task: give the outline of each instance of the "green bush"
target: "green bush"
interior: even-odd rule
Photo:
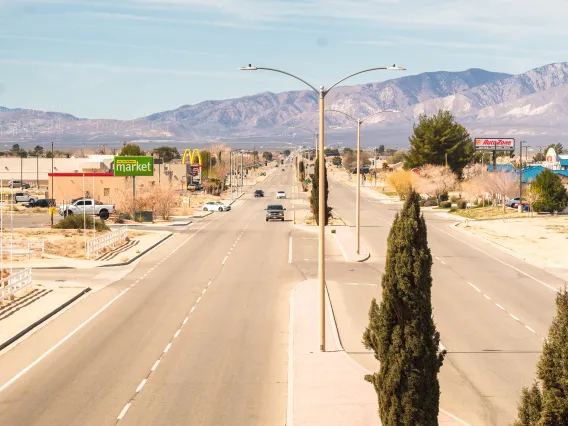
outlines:
[[[444,201],[440,203],[440,207],[443,208],[451,208],[452,206],[452,202],[448,201]]]
[[[132,218],[132,216],[128,213],[119,213],[118,216],[120,219],[127,220],[131,220]]]
[[[83,215],[70,215],[60,220],[56,225],[55,223],[54,228],[59,229],[85,229],[85,224],[87,229],[93,229],[93,217],[89,215],[83,217]],[[96,231],[110,230],[103,220],[95,220],[94,225]]]
[[[442,201],[447,201],[449,200],[449,196],[447,191],[445,191],[441,193],[439,198],[441,202]]]
[[[466,209],[467,207],[467,201],[463,200],[461,200],[457,202],[457,205],[459,209]]]
[[[428,199],[429,200],[425,200],[423,206],[426,207],[436,206],[437,204],[438,203],[434,200]]]
[[[458,201],[458,198],[454,195],[450,197],[450,201],[453,203],[454,203]]]

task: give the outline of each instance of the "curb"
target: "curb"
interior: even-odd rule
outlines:
[[[121,266],[128,265],[137,260],[144,255],[168,239],[173,235],[171,232],[170,234],[166,236],[162,239],[153,245],[137,255],[133,258],[126,262],[112,264],[106,265],[101,265],[96,268],[99,268],[112,267],[117,266]]]
[[[82,269],[90,269],[111,267],[122,266],[128,265],[137,260],[144,255],[162,243],[174,234],[170,233],[162,239],[153,245],[142,252],[138,254],[133,258],[126,262],[104,265],[94,266],[90,268],[82,268],[63,266],[56,266],[36,267],[32,267],[32,269],[37,270],[59,270]]]
[[[46,321],[71,304],[87,293],[91,291],[91,287],[88,287],[49,313],[21,331],[11,338],[6,341],[0,345],[0,351],[1,351],[28,333],[39,325]]]

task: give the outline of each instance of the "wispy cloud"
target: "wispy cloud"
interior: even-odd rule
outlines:
[[[196,55],[214,57],[227,57],[224,55],[208,52],[193,51],[165,46],[153,46],[145,44],[141,45],[128,43],[110,42],[95,40],[90,40],[70,38],[47,37],[39,36],[29,36],[10,34],[4,34],[0,33],[0,39],[24,40],[31,41],[36,41],[52,43],[60,43],[71,44],[88,45],[106,47],[133,49],[159,51],[187,55]]]
[[[68,62],[62,61],[47,61],[28,59],[22,59],[0,58],[0,64],[9,65],[41,66],[46,67],[90,69],[91,70],[104,71],[118,73],[156,74],[184,76],[195,76],[221,78],[239,78],[239,73],[226,73],[202,71],[183,70],[168,68],[160,68],[137,66],[126,66],[95,63]]]

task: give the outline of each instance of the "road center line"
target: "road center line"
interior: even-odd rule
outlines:
[[[137,388],[135,392],[138,393],[140,392],[146,383],[147,381],[146,377],[145,379],[142,380],[142,381]]]
[[[174,335],[174,339],[178,337],[181,332],[181,329],[178,329]]]
[[[509,314],[510,316],[517,321],[521,322],[520,321],[520,319],[514,315],[510,313]]]
[[[469,282],[467,283],[477,291],[481,293],[481,290],[473,284]]]
[[[196,301],[196,304],[200,302],[201,298],[201,297],[200,295]]]
[[[159,358],[154,364],[151,369],[151,371],[155,371],[160,363],[160,362]]]
[[[166,353],[168,352],[171,347],[172,343],[171,345],[171,341],[165,348],[163,352]]]
[[[496,306],[502,310],[505,311],[505,308],[501,305],[497,303],[496,302]]]
[[[288,259],[288,263],[292,263],[293,252],[292,245],[293,244],[292,240],[292,236],[290,236],[289,239],[289,248]]]
[[[123,418],[130,407],[131,405],[130,401],[129,403],[126,404],[120,413],[117,418],[117,420],[121,420]]]
[[[223,266],[228,258],[228,256],[226,256],[222,262],[222,264]]]

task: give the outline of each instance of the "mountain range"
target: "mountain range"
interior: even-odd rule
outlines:
[[[435,114],[440,108],[449,109],[460,123],[464,124],[473,136],[521,137],[545,143],[563,138],[566,133],[565,123],[568,118],[568,62],[550,64],[516,75],[474,69],[458,72],[429,72],[376,83],[338,87],[326,97],[326,109],[335,109],[361,118],[382,109],[395,109],[401,111],[376,115],[365,122],[366,144],[406,145],[413,124],[421,114]],[[168,143],[225,141],[229,143],[281,143],[294,141],[303,143],[311,138],[308,132],[289,128],[295,125],[317,129],[317,97],[311,90],[276,93],[267,92],[235,99],[202,102],[128,121],[77,118],[69,114],[0,107],[0,141],[8,143],[32,144],[54,138],[70,146],[96,145],[105,142],[111,144],[126,140],[159,144]],[[328,140],[352,143],[355,124],[342,114],[326,113]]]

